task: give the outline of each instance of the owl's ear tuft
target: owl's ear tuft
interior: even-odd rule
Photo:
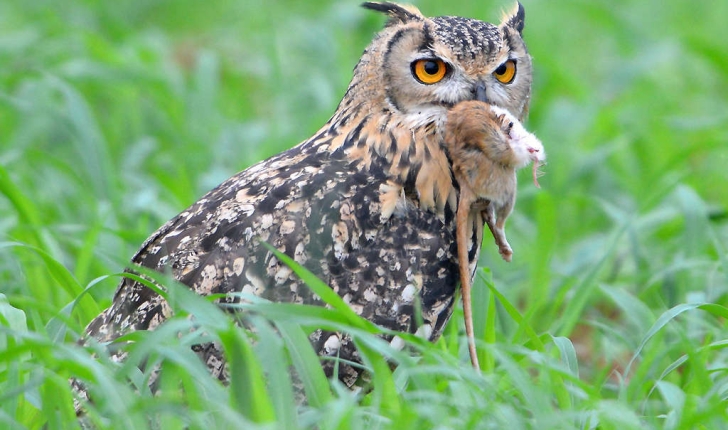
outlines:
[[[377,3],[379,2],[365,2],[360,5],[366,9],[388,14],[389,18],[386,27],[402,23],[406,23],[414,21],[421,21],[425,19],[421,12],[415,7],[410,5],[403,5],[387,2]]]
[[[525,11],[521,3],[517,1],[517,5],[512,12],[505,14],[501,26],[507,26],[517,30],[520,35],[524,29],[525,21]]]

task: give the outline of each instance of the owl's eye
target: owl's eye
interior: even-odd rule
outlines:
[[[508,60],[499,66],[493,73],[498,81],[504,84],[508,84],[512,82],[516,74],[516,62],[513,60]]]
[[[445,76],[448,69],[446,64],[441,59],[423,59],[413,62],[411,66],[413,75],[420,82],[428,85],[440,82]]]

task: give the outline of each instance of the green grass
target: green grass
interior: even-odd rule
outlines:
[[[430,345],[407,336],[408,351],[396,352],[374,336],[379,330],[336,306],[326,309],[264,303],[247,304],[255,334],[238,329],[215,306],[166,280],[176,317],[154,332],[132,334],[127,362],[113,364],[102,346],[78,347],[75,343],[88,321],[109,304],[124,264],[152,231],[228,176],[309,136],[329,117],[345,89],[359,55],[384,20],[348,1],[271,1],[263,8],[248,0],[207,2],[35,0],[0,2],[0,428],[70,428],[75,422],[69,376],[82,376],[97,401],[87,418],[101,428],[305,428],[714,429],[728,427],[728,176],[728,2],[570,0],[563,2],[524,1],[527,14],[525,35],[535,64],[534,95],[527,127],[543,140],[550,160],[538,191],[525,181],[507,231],[515,252],[513,264],[501,263],[494,246],[486,239],[474,299],[482,375],[469,368],[461,314],[458,310],[440,342]],[[305,338],[308,330],[321,327],[352,332],[372,373],[373,392],[356,394],[325,378]],[[227,389],[209,377],[188,346],[207,340],[217,340],[229,354],[234,382]],[[496,21],[508,3],[426,1],[416,2],[427,15],[454,14]],[[162,366],[161,394],[153,397],[144,383],[154,365],[143,373],[135,366],[145,360]],[[289,367],[295,368],[310,400],[308,406],[296,408]]]

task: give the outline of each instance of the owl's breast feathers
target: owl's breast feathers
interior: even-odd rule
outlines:
[[[330,123],[310,139],[289,150],[253,166],[221,184],[153,234],[133,258],[133,263],[168,273],[201,295],[242,292],[274,301],[301,303],[321,303],[295,274],[259,242],[267,242],[294,259],[331,286],[359,315],[390,329],[421,333],[433,340],[439,336],[452,311],[458,271],[454,221],[457,199],[450,166],[435,123],[416,129],[404,127],[386,115],[375,122],[366,117],[347,123]],[[87,334],[105,342],[130,331],[154,328],[171,314],[168,305],[155,292],[130,279],[123,279],[111,306],[88,326]],[[425,327],[415,327],[415,302],[420,300]],[[323,351],[327,337],[320,334],[319,352],[336,355],[337,351]],[[341,358],[355,358],[355,350],[342,347]],[[475,220],[473,243],[480,244],[480,231]],[[471,261],[474,265],[480,247],[471,245]],[[227,297],[230,302],[240,300],[241,294]]]

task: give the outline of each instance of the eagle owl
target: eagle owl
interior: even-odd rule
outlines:
[[[458,184],[443,136],[448,111],[460,101],[479,100],[506,110],[520,120],[527,113],[532,81],[531,61],[522,37],[524,10],[520,4],[497,25],[473,19],[449,16],[426,18],[414,7],[387,3],[364,3],[362,7],[389,15],[387,23],[368,46],[355,67],[352,80],[331,119],[310,138],[231,177],[160,228],[141,246],[132,263],[170,274],[200,295],[224,294],[231,303],[240,299],[240,292],[279,302],[323,304],[262,242],[270,244],[322,279],[359,315],[387,329],[417,333],[432,341],[439,337],[453,310],[455,294],[459,284],[455,218],[458,206]],[[133,279],[123,278],[110,306],[88,325],[86,335],[106,343],[133,330],[152,330],[171,315],[170,307],[158,294]],[[318,354],[338,357],[357,362],[358,354],[347,334],[317,331],[309,337]],[[484,213],[473,213],[467,242],[469,273],[473,275],[482,239]],[[195,348],[214,376],[226,381],[224,358],[217,344]],[[340,364],[338,377],[350,387],[360,374],[358,368]],[[417,301],[423,318],[414,318]]]

